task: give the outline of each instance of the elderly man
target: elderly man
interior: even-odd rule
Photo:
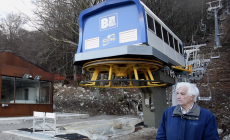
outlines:
[[[196,102],[197,96],[199,95],[199,91],[195,84],[193,84],[185,82],[182,82],[177,84],[176,88],[177,94],[177,99],[178,105],[176,106],[171,107],[165,110],[162,117],[161,123],[158,130],[156,140],[219,140],[219,136],[217,130],[217,125],[215,117],[212,112],[199,106]]]

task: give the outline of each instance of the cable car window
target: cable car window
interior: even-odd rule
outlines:
[[[162,39],[161,26],[157,21],[155,21],[156,31],[157,36]]]
[[[162,28],[163,30],[163,34],[164,42],[168,44],[169,44],[168,37],[168,31],[167,33],[166,29]]]
[[[147,16],[148,28],[154,32],[155,32],[154,27],[154,25],[153,18],[147,14]]]
[[[179,53],[178,45],[178,41],[174,38],[175,50]]]
[[[171,46],[174,50],[174,47],[173,38],[171,34],[169,34],[170,47]]]
[[[180,53],[183,54],[183,51],[182,46],[179,42]]]

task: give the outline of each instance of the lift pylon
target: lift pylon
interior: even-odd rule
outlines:
[[[222,8],[223,7],[221,1],[222,0],[216,0],[218,1],[214,1],[206,3],[207,4],[209,4],[209,8],[207,10],[209,14],[213,12],[214,12],[215,28],[215,37],[216,47],[222,47],[220,43],[220,35],[223,35],[219,33],[218,20],[218,10]]]

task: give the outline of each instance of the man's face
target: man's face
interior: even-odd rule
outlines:
[[[190,106],[193,102],[193,100],[194,96],[189,96],[188,92],[187,94],[188,90],[188,87],[187,86],[184,86],[180,87],[177,91],[177,100],[178,104],[184,108],[187,106]]]

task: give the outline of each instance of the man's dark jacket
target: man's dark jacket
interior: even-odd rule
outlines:
[[[181,111],[181,109],[179,105],[171,107],[165,110],[162,117],[161,123],[158,130],[156,140],[219,140],[219,136],[217,130],[217,125],[215,117],[212,112],[199,106],[195,103],[193,107],[188,113],[183,115]]]

